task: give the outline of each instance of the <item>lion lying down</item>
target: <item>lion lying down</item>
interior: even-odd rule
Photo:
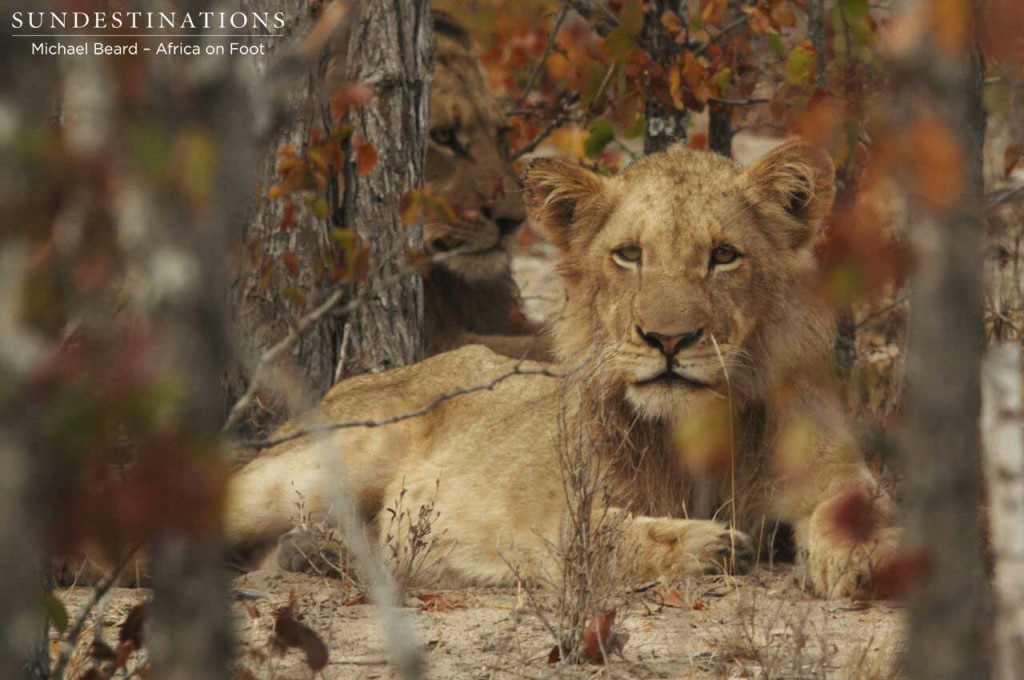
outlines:
[[[310,437],[278,445],[237,473],[229,486],[227,533],[234,546],[271,540],[290,530],[297,519],[297,492],[303,496],[307,510],[324,511],[323,464],[343,470],[365,520],[373,527],[404,488],[406,508],[434,500],[445,537],[440,577],[449,584],[494,584],[512,581],[511,560],[530,570],[558,573],[551,546],[558,544],[568,511],[559,446],[581,446],[602,473],[604,508],[619,521],[609,565],[622,580],[670,579],[717,569],[729,556],[736,569],[748,567],[765,528],[780,520],[791,524],[812,590],[824,596],[843,596],[867,585],[873,567],[892,554],[898,540],[889,499],[881,495],[841,417],[835,397],[826,390],[831,343],[829,319],[803,290],[814,269],[812,251],[834,196],[833,164],[821,153],[801,143],[787,143],[745,170],[719,156],[677,147],[634,163],[615,178],[603,178],[567,161],[534,160],[523,178],[531,215],[562,254],[559,268],[567,289],[567,307],[554,330],[563,376],[513,374],[492,387],[450,399],[423,415],[382,427],[343,430],[330,438],[326,456]],[[388,417],[422,408],[442,393],[540,365],[518,363],[472,345],[399,370],[347,380],[328,393],[314,416],[333,422]],[[695,428],[710,441],[725,432],[728,452],[714,506],[736,529],[711,519],[683,519],[693,502],[693,450],[703,439],[679,435]],[[841,524],[854,493],[873,500],[874,519],[856,542]],[[291,423],[278,434],[298,431],[302,423]]]

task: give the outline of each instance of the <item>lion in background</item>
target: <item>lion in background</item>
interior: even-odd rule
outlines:
[[[432,20],[436,39],[425,166],[426,190],[446,202],[454,215],[445,217],[439,209],[424,218],[423,249],[435,258],[424,279],[426,356],[468,344],[483,344],[500,353],[517,358],[552,359],[549,343],[541,334],[541,328],[524,316],[519,290],[511,274],[511,252],[517,230],[526,218],[526,209],[521,197],[505,139],[509,123],[488,84],[475,42],[464,28],[446,12],[432,10]],[[347,51],[336,45],[325,77],[330,89],[344,71],[339,56]]]
[[[230,481],[225,517],[228,540],[237,546],[274,540],[298,521],[297,494],[313,514],[325,514],[331,494],[324,472],[336,467],[346,480],[363,519],[382,536],[383,511],[401,494],[409,508],[434,503],[444,543],[437,578],[446,585],[512,583],[511,560],[526,573],[559,573],[551,547],[559,545],[569,512],[559,446],[581,446],[601,473],[600,514],[617,518],[608,567],[620,580],[671,580],[720,568],[727,560],[738,572],[749,567],[766,529],[779,521],[791,524],[809,587],[820,596],[845,596],[867,587],[875,567],[894,552],[898,541],[891,501],[881,493],[847,427],[829,381],[831,323],[807,289],[815,270],[812,252],[834,197],[834,168],[825,154],[797,141],[776,149],[746,169],[723,157],[679,146],[636,162],[611,179],[562,160],[534,160],[523,182],[532,217],[562,255],[558,267],[567,291],[566,308],[553,329],[561,376],[533,363],[519,364],[477,345],[438,355],[422,363],[339,383],[308,418],[288,424],[277,434],[294,436],[240,470]],[[381,427],[344,429],[320,439],[300,433],[305,423],[387,418],[421,409],[453,389],[488,384],[492,387],[457,396],[418,416]],[[693,478],[710,470],[717,482],[719,519],[693,517]],[[839,520],[852,497],[872,504],[871,530],[851,535]],[[701,467],[695,449],[716,436],[727,442],[727,463]],[[703,435],[695,440],[679,434],[696,429]]]

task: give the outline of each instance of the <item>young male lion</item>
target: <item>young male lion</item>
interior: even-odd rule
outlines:
[[[563,376],[532,374],[539,364],[518,364],[475,345],[443,354],[413,366],[343,382],[329,392],[312,418],[332,422],[386,418],[426,408],[441,394],[466,386],[490,386],[443,402],[421,415],[382,427],[339,430],[319,444],[309,435],[281,444],[240,471],[230,482],[226,521],[229,538],[236,545],[266,540],[288,531],[296,519],[296,492],[303,494],[307,510],[324,511],[323,467],[342,470],[365,521],[374,527],[404,489],[404,507],[416,508],[432,499],[443,531],[440,576],[446,583],[499,583],[511,581],[510,560],[525,571],[558,573],[553,557],[569,512],[561,461],[566,447],[579,447],[600,473],[599,510],[617,519],[608,565],[623,579],[670,579],[714,569],[730,555],[737,570],[749,566],[753,553],[751,536],[777,520],[791,523],[814,592],[842,597],[868,584],[874,566],[893,552],[899,536],[891,524],[891,503],[879,493],[819,371],[830,362],[830,323],[805,289],[814,269],[812,251],[834,196],[833,165],[823,153],[798,142],[784,145],[745,170],[726,158],[678,146],[634,163],[616,177],[606,179],[565,160],[536,160],[523,178],[532,217],[562,253],[558,267],[567,288],[567,308],[554,329]],[[719,487],[724,517],[734,521],[734,530],[717,520],[684,518],[691,506],[693,455],[724,434],[728,455]],[[297,433],[303,424],[292,423],[278,434]]]

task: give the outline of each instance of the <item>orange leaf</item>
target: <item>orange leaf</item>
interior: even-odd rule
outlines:
[[[359,175],[364,176],[368,175],[377,166],[379,157],[376,149],[371,143],[359,143],[356,148],[357,164],[357,171]]]
[[[460,609],[465,608],[464,602],[453,601],[448,595],[440,593],[426,593],[416,596],[421,602],[419,611],[425,611],[446,612],[455,609]]]
[[[597,619],[591,621],[584,633],[582,642],[583,646],[583,651],[587,659],[595,663],[605,663],[608,654],[615,653],[622,657],[622,649],[629,638],[628,634],[614,632],[614,626],[616,614],[616,610],[609,610],[598,615]]]
[[[343,603],[343,606],[353,606],[358,605],[367,604],[368,599],[365,593],[360,593],[350,598]]]
[[[906,140],[912,180],[918,194],[931,209],[942,212],[952,207],[960,196],[963,186],[964,163],[960,143],[950,130],[932,115],[926,113],[906,135]]]
[[[676,588],[671,588],[663,594],[663,605],[667,607],[689,609],[690,605],[686,600],[685,593]]]
[[[682,30],[682,23],[678,14],[671,10],[667,9],[662,14],[660,20],[663,27],[672,33],[677,33]]]

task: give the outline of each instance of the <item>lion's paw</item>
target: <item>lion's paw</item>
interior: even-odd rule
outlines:
[[[753,565],[755,554],[752,541],[747,534],[733,530],[721,523],[712,520],[647,519],[647,535],[651,542],[652,558],[659,568],[661,577],[676,578],[684,576],[728,572],[738,574],[747,573]]]
[[[898,551],[900,540],[900,529],[891,527],[878,530],[871,539],[859,543],[832,535],[813,536],[808,545],[804,568],[804,586],[815,595],[827,598],[865,597],[871,595],[873,578],[878,569],[891,561]]]

